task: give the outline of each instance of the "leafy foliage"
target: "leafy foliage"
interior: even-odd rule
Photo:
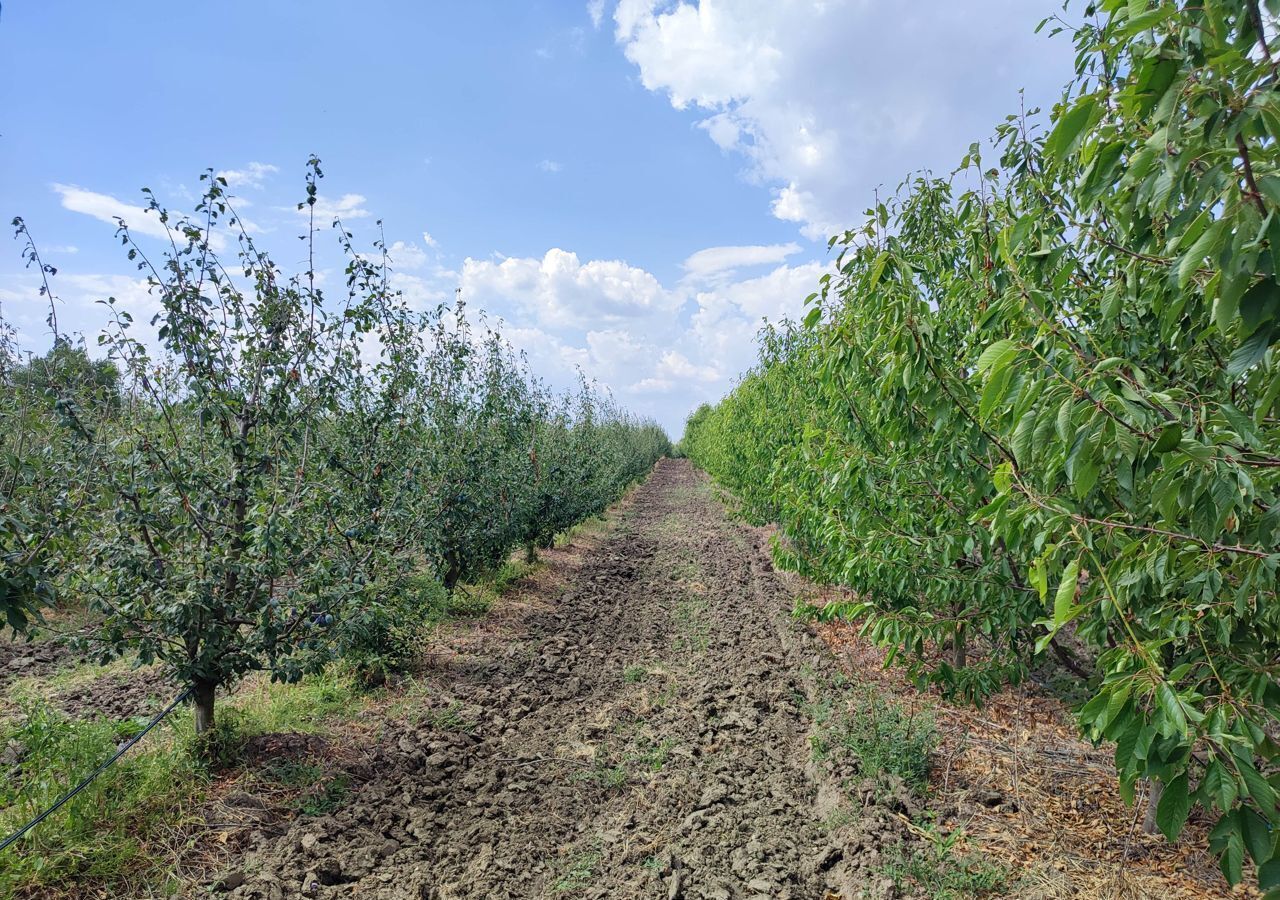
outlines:
[[[333,223],[346,262],[344,286],[326,291],[315,267],[319,160],[310,160],[301,211],[312,211],[307,270],[285,274],[242,227],[222,179],[206,172],[203,195],[191,217],[174,216],[147,194],[148,206],[171,236],[163,256],[154,259],[122,221],[116,235],[147,281],[159,310],[141,335],[129,311],[108,298],[112,325],[99,339],[108,359],[93,360],[59,336],[53,304],[48,320],[56,342],[48,357],[21,366],[8,336],[0,345],[0,405],[13,426],[3,429],[6,496],[0,521],[0,610],[17,631],[59,592],[100,610],[103,630],[92,646],[103,657],[133,653],[142,664],[159,661],[194,694],[198,732],[212,728],[215,690],[255,670],[292,683],[344,654],[369,681],[407,664],[419,624],[438,612],[440,591],[496,570],[517,547],[547,545],[556,532],[603,510],[671,448],[658,426],[631,417],[585,382],[574,395],[558,395],[538,380],[496,331],[472,324],[462,303],[421,312],[392,289],[382,240],[366,255],[339,222]],[[44,274],[42,293],[52,301],[49,269],[28,239],[27,257]],[[213,250],[230,236],[237,243],[234,265]]]
[[[1130,797],[1139,777],[1165,783],[1156,818],[1175,839],[1195,804],[1219,812],[1211,844],[1232,882],[1250,857],[1265,888],[1280,884],[1277,717],[1280,706],[1280,607],[1276,593],[1280,378],[1273,344],[1280,336],[1280,135],[1276,63],[1264,19],[1280,11],[1245,0],[1189,3],[1107,0],[1075,35],[1078,75],[1042,131],[1033,115],[1009,117],[996,131],[994,164],[974,145],[951,180],[917,176],[869,212],[866,225],[832,239],[840,251],[804,322],[765,332],[760,363],[725,401],[692,416],[681,448],[741,498],[746,513],[782,525],[781,561],[813,577],[854,587],[859,598],[825,613],[856,618],[918,677],[975,700],[1013,680],[1068,630],[1097,654],[1089,699],[1078,712],[1084,734],[1114,742],[1121,785]]]

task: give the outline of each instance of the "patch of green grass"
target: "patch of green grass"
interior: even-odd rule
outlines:
[[[900,846],[888,850],[882,871],[892,879],[900,891],[914,891],[933,900],[965,900],[986,896],[1003,890],[1010,874],[1007,868],[990,862],[976,854],[957,854],[947,841],[919,846],[910,849]]]
[[[305,793],[297,800],[297,807],[301,815],[313,817],[325,815],[334,811],[343,805],[350,792],[350,778],[345,775],[338,775],[326,781],[316,789]]]
[[[709,644],[711,625],[707,618],[708,603],[705,598],[695,595],[689,595],[677,601],[673,614],[678,632],[674,642],[676,650],[684,650],[690,652],[705,652]]]
[[[845,807],[841,806],[820,822],[820,828],[826,832],[833,832],[843,827],[857,822],[861,816],[861,814]]]
[[[587,541],[597,538],[608,530],[609,524],[609,519],[607,515],[600,515],[582,522],[555,536],[553,545],[560,550],[570,546],[576,541]]]
[[[909,710],[896,700],[885,698],[868,689],[854,696],[845,712],[837,714],[821,701],[807,705],[809,712],[822,727],[810,738],[814,758],[821,760],[837,753],[849,754],[856,758],[863,775],[876,779],[886,774],[898,776],[912,791],[921,792],[926,788],[932,755],[938,744],[939,738],[933,716],[926,710]]]
[[[269,761],[261,770],[262,777],[288,787],[297,788],[305,788],[315,784],[322,778],[323,770],[319,765],[290,759]]]
[[[463,704],[456,701],[443,710],[429,712],[423,719],[436,729],[445,730],[471,731],[476,727],[476,723],[469,720],[462,715]]]
[[[634,761],[646,768],[651,772],[655,773],[660,772],[669,758],[671,751],[678,743],[675,739],[665,738],[658,742],[646,741],[633,757]]]
[[[638,683],[644,680],[648,676],[648,672],[643,666],[627,666],[623,672],[623,678],[625,683]]]
[[[459,585],[450,593],[447,605],[448,616],[460,618],[478,618],[486,616],[499,595],[487,584],[479,585]]]
[[[602,855],[597,851],[590,851],[578,855],[570,862],[569,866],[552,885],[553,893],[567,893],[581,890],[588,886],[594,876],[594,870]]]
[[[491,587],[499,595],[505,593],[511,586],[539,569],[542,564],[536,561],[514,560],[506,563],[495,572],[491,579]]]
[[[447,597],[445,612],[447,616],[462,618],[479,618],[487,615],[494,603],[514,585],[543,566],[543,562],[521,559],[511,559],[491,573],[473,583],[458,585]]]
[[[838,742],[856,756],[865,775],[876,776],[882,773],[897,775],[912,789],[922,791],[926,787],[932,756],[938,745],[939,738],[933,716],[926,711],[909,710],[896,701],[884,698],[868,689],[852,706],[850,713],[839,725]]]
[[[630,777],[627,768],[623,765],[607,765],[602,762],[598,762],[593,768],[583,770],[574,774],[570,779],[574,781],[594,783],[608,789],[619,789],[626,786]]]
[[[95,884],[104,896],[138,896],[177,887],[171,868],[177,849],[163,843],[180,835],[204,793],[207,776],[191,754],[180,722],[162,724],[88,787],[5,852],[0,868],[0,898],[76,882],[87,892]],[[28,704],[21,719],[0,732],[0,745],[20,748],[21,760],[0,775],[0,832],[7,835],[45,809],[114,753],[118,744],[139,731],[143,723],[133,720],[123,723],[72,720],[44,704]]]
[[[810,718],[818,725],[825,725],[830,721],[833,710],[833,700],[829,697],[824,696],[811,700],[801,697],[797,697],[802,713]]]
[[[229,727],[245,739],[259,734],[292,732],[305,733],[319,733],[334,718],[355,716],[364,705],[363,693],[353,674],[339,666],[331,666],[323,672],[305,678],[293,684],[276,683],[263,680],[243,684],[223,706],[219,714]]]

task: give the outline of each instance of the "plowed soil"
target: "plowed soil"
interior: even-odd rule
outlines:
[[[623,511],[618,526],[586,558],[559,596],[523,608],[518,639],[504,638],[438,669],[430,711],[406,721],[389,722],[353,775],[353,789],[333,811],[249,834],[237,865],[218,886],[225,897],[485,898],[844,898],[897,896],[882,867],[881,848],[902,840],[907,801],[890,791],[864,792],[854,802],[857,814],[839,814],[858,773],[813,762],[809,708],[837,668],[823,644],[790,616],[793,600],[758,532],[730,521],[701,476],[684,461],[664,460]]]

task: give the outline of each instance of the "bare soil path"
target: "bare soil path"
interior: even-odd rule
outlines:
[[[456,660],[439,676],[437,713],[389,723],[371,748],[360,783],[341,807],[324,816],[297,819],[280,832],[256,832],[221,891],[233,897],[483,898],[851,898],[892,896],[893,884],[880,873],[880,848],[901,835],[902,819],[883,797],[863,797],[856,816],[837,815],[848,775],[812,761],[810,704],[836,667],[821,642],[790,617],[792,598],[784,580],[773,572],[760,533],[730,521],[703,478],[684,461],[663,460],[626,507],[616,528],[585,560],[563,592],[524,613],[520,638]]]

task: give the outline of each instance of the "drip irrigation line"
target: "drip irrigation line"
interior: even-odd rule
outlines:
[[[166,708],[159,713],[137,734],[121,745],[114,754],[83,779],[73,788],[64,794],[52,805],[6,838],[0,845],[1,853],[86,788],[99,776],[114,764],[190,695],[192,688],[187,688],[180,693]]]

